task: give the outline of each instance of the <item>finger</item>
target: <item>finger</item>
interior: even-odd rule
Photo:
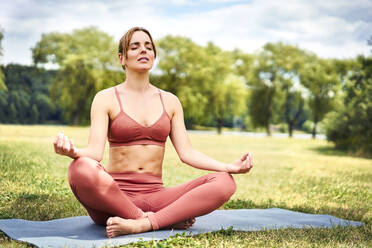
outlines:
[[[252,155],[250,152],[247,158],[248,162],[249,167],[252,163]]]
[[[67,136],[64,136],[63,141],[63,151],[65,152],[69,152],[70,146],[69,145],[69,141]]]
[[[242,161],[246,160],[247,157],[249,153],[246,153],[242,155],[241,160]]]
[[[246,170],[249,168],[250,164],[249,159],[248,159],[244,161],[244,166],[242,167]]]
[[[58,139],[57,144],[58,148],[61,148],[63,145],[63,138],[64,136],[62,132],[61,131],[58,135]]]
[[[62,151],[63,142],[63,138],[62,134],[59,134],[57,138],[56,147],[57,153],[59,153],[59,155]]]
[[[74,144],[72,139],[69,139],[70,153],[71,151],[74,155],[76,151],[75,150]]]

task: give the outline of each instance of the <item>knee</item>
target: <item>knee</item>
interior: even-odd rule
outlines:
[[[235,192],[236,190],[236,184],[233,177],[228,173],[226,172],[218,172],[220,173],[216,173],[216,181],[218,184],[219,197],[221,198],[220,200],[226,203]]]
[[[91,175],[91,171],[93,171],[97,166],[97,161],[87,157],[80,157],[78,158],[73,160],[69,166],[68,171],[68,177],[70,184],[75,184],[79,182],[85,182],[89,179],[89,175]]]

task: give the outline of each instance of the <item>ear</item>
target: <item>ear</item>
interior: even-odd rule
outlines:
[[[118,58],[121,65],[125,66],[126,59],[125,56],[124,57],[122,53],[118,53]]]

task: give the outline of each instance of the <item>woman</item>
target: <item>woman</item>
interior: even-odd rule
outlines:
[[[156,54],[156,49],[150,33],[145,29],[136,27],[129,30],[120,40],[118,58],[126,73],[126,81],[116,86],[100,91],[95,95],[91,108],[91,126],[88,147],[78,150],[69,138],[61,132],[57,135],[54,145],[56,154],[69,156],[75,160],[69,166],[68,177],[71,188],[76,197],[86,209],[94,222],[100,225],[106,225],[106,233],[109,238],[124,234],[145,232],[162,228],[189,228],[194,222],[196,217],[212,212],[228,200],[235,191],[235,183],[230,173],[247,173],[252,167],[252,158],[249,152],[230,164],[221,163],[193,149],[185,128],[181,103],[175,95],[158,89],[149,82],[149,72],[153,65]],[[169,136],[182,162],[200,169],[217,171],[178,186],[167,188],[162,187],[162,166],[167,136]],[[104,168],[100,163],[103,155],[107,134],[110,146],[108,164]]]

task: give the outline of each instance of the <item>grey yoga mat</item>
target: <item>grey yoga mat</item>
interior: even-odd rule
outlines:
[[[344,220],[328,215],[323,215],[309,214],[276,208],[269,209],[250,209],[228,210],[217,210],[207,215],[198,217],[194,226],[187,230],[161,230],[138,234],[122,236],[110,239],[106,238],[105,233],[105,228],[94,224],[88,216],[82,216],[46,221],[29,221],[21,219],[8,219],[0,220],[0,229],[13,239],[26,242],[41,247],[108,247],[117,246],[139,241],[161,240],[177,234],[195,235],[203,233],[227,229],[231,227],[235,230],[242,231],[256,231],[264,229],[294,228],[319,227],[325,227],[329,228],[338,225],[344,226],[348,225],[353,226],[359,226],[364,224],[360,222]]]

